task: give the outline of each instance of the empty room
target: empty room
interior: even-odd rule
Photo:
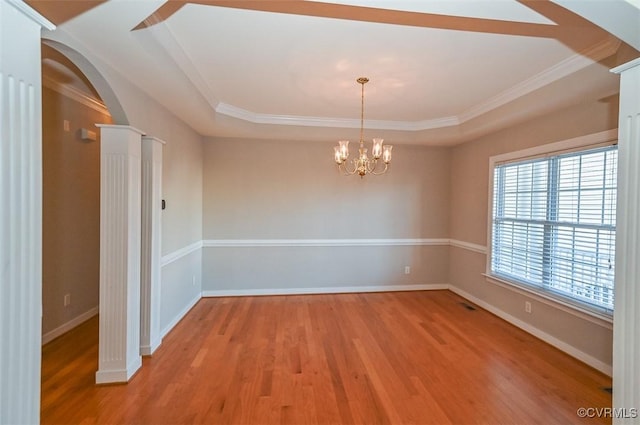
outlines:
[[[640,404],[639,266],[640,225],[640,5],[635,0],[275,1],[0,0],[0,109],[2,117],[0,163],[0,424],[375,424],[495,424],[638,423]]]

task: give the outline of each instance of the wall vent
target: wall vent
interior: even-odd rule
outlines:
[[[460,304],[465,308],[468,310],[473,311],[477,310],[476,309],[474,306],[465,302],[461,302]]]

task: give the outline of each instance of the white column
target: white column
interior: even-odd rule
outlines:
[[[619,119],[619,146],[618,186],[616,236],[616,265],[613,349],[613,391],[614,423],[621,424],[640,423],[640,417],[632,417],[640,414],[640,58],[612,70],[621,75]]]
[[[141,367],[140,346],[140,294],[141,210],[141,131],[128,126],[98,124],[101,130],[101,150],[100,263],[99,363],[95,382],[101,383],[126,382]]]
[[[141,275],[141,342],[140,351],[141,355],[151,355],[161,343],[160,312],[161,238],[161,219],[163,146],[165,142],[154,137],[144,136],[142,140],[142,234]]]
[[[49,29],[56,28],[22,2],[0,0],[0,424],[38,423],[40,416],[40,386],[42,287],[41,253],[42,249],[42,229],[41,87],[40,31],[42,27]]]
[[[42,347],[42,161],[42,116],[40,56],[40,28],[55,29],[54,25],[36,13],[23,2],[0,0],[0,424],[36,423],[40,422],[40,355]]]

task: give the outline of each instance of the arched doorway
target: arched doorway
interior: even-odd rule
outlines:
[[[42,69],[63,79],[68,78],[67,89],[82,99],[79,109],[85,111],[99,104],[98,112],[105,112],[76,125],[66,115],[74,115],[74,110],[60,110],[54,103],[44,117],[51,115],[51,135],[60,130],[60,149],[51,148],[51,167],[44,174],[54,182],[66,176],[67,182],[52,184],[53,189],[48,197],[48,204],[59,209],[44,221],[53,242],[46,241],[53,258],[58,254],[59,261],[45,261],[54,281],[57,271],[63,267],[62,289],[54,289],[50,311],[61,308],[71,310],[75,298],[69,290],[68,280],[79,280],[73,273],[83,266],[90,270],[84,284],[75,284],[75,291],[91,288],[85,304],[95,303],[96,287],[85,283],[99,277],[100,333],[99,366],[96,378],[97,383],[126,382],[141,364],[140,354],[151,354],[159,342],[159,330],[155,333],[150,330],[159,311],[159,287],[150,283],[159,281],[159,201],[162,173],[162,141],[152,137],[146,137],[142,131],[129,126],[124,110],[108,82],[87,59],[76,51],[56,41],[43,40],[44,61]],[[84,262],[73,255],[60,255],[55,246],[63,246],[68,251],[73,251],[71,234],[78,234],[78,246],[84,245]],[[73,142],[87,156],[72,160],[74,152],[67,152]],[[69,213],[74,204],[88,203],[89,207],[84,211]],[[68,197],[70,191],[76,198],[76,202],[60,202],[61,193]],[[86,235],[78,232],[81,220],[90,231]],[[77,317],[78,322],[91,315],[91,309]],[[150,338],[146,345],[140,339],[141,334]],[[102,99],[109,112],[101,111]],[[69,223],[68,229],[59,230],[63,223]],[[69,187],[85,187],[74,192]],[[96,251],[100,254],[96,268]],[[96,214],[96,205],[99,201],[100,206]],[[77,183],[86,178],[89,182]],[[62,307],[59,300],[62,295]]]
[[[100,135],[95,126],[96,123],[112,124],[112,118],[99,95],[83,73],[70,60],[53,48],[43,44],[42,49],[43,153],[43,316],[42,323],[43,345],[94,316],[98,313],[99,296],[100,218]]]

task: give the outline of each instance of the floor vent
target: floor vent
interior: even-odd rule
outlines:
[[[468,310],[473,311],[477,310],[476,309],[473,305],[463,302],[459,303],[465,308]]]
[[[610,394],[612,394],[612,387],[603,387],[602,390]]]

